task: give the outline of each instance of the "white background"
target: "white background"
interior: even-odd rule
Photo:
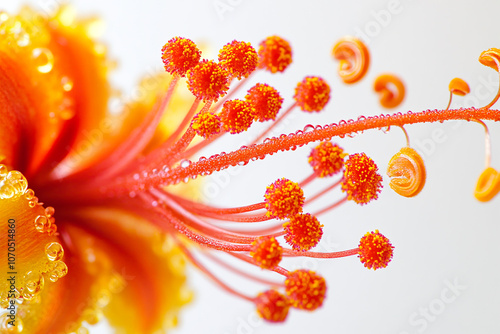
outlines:
[[[423,152],[428,174],[427,184],[421,194],[413,199],[400,198],[389,187],[385,176],[384,188],[378,201],[363,207],[350,203],[321,218],[326,235],[321,249],[340,250],[356,247],[360,237],[367,231],[378,229],[391,239],[396,248],[393,262],[384,270],[373,272],[362,267],[357,258],[322,261],[298,260],[288,266],[313,268],[326,277],[329,289],[324,306],[312,314],[292,310],[284,325],[270,326],[255,319],[252,305],[228,295],[194,270],[189,270],[190,284],[196,295],[196,300],[182,311],[179,327],[171,333],[212,333],[216,334],[287,333],[403,334],[426,333],[499,333],[500,298],[498,261],[500,229],[498,223],[499,197],[486,204],[478,203],[472,195],[476,180],[484,167],[484,131],[478,123],[461,123],[407,126],[413,146]],[[119,60],[119,67],[112,78],[116,86],[129,93],[141,75],[161,67],[160,48],[172,36],[184,36],[211,46],[211,52],[204,57],[215,58],[218,48],[234,39],[248,41],[256,45],[268,35],[279,34],[291,42],[294,52],[294,63],[284,75],[260,74],[253,79],[270,83],[280,90],[287,106],[292,102],[294,85],[306,75],[321,75],[332,87],[332,98],[324,114],[312,115],[297,112],[284,131],[288,133],[309,124],[321,124],[387,112],[380,108],[371,87],[374,77],[383,72],[398,73],[406,83],[407,97],[398,111],[444,108],[448,101],[448,82],[456,76],[465,79],[471,85],[472,97],[455,99],[455,106],[485,106],[493,95],[491,81],[496,82],[496,72],[479,64],[477,57],[486,49],[500,46],[498,19],[499,1],[400,0],[395,7],[382,0],[332,1],[199,0],[183,1],[83,1],[73,1],[79,13],[100,15],[108,26],[103,38],[112,56]],[[220,191],[210,197],[211,203],[228,206],[248,204],[261,200],[265,186],[281,176],[299,181],[310,172],[306,160],[309,148],[283,154],[246,166],[238,176],[231,177],[229,182],[219,179]],[[372,58],[372,65],[365,80],[353,86],[343,85],[336,73],[337,63],[330,56],[332,46],[341,36],[364,33]],[[387,162],[406,142],[400,129],[393,129],[387,134],[375,130],[339,142],[350,153],[364,151],[376,161],[384,176]],[[500,127],[490,123],[493,142],[493,166],[499,168]],[[262,289],[221,272],[236,287],[251,295]],[[54,9],[55,0],[35,0],[30,2],[39,10]],[[207,154],[231,150],[238,138],[211,149]],[[455,281],[464,288],[455,295],[447,287]],[[4,9],[13,10],[20,4],[2,0]],[[110,333],[103,323],[100,333]],[[338,193],[322,201],[334,201]],[[226,11],[216,9],[216,4],[225,6]],[[422,314],[428,308],[428,319]]]

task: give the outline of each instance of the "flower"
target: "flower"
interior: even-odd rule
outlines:
[[[175,229],[176,233],[171,233],[170,238],[173,238],[172,244],[177,244],[177,251],[182,252],[196,265],[210,277],[214,278],[225,290],[232,291],[227,286],[203,266],[203,263],[197,260],[195,250],[187,247],[185,240],[178,236],[182,234],[194,241],[216,249],[228,251],[228,245],[236,244],[245,246],[250,244],[250,239],[240,239],[239,233],[227,233],[213,230],[211,226],[205,225],[209,219],[228,220],[233,222],[258,221],[267,219],[266,215],[242,215],[241,213],[257,211],[263,208],[262,203],[252,204],[239,208],[217,208],[211,211],[210,203],[203,204],[188,202],[185,193],[165,194],[161,191],[170,192],[174,184],[192,177],[197,177],[206,174],[214,173],[219,169],[234,164],[246,164],[254,158],[260,158],[264,155],[274,153],[284,147],[292,149],[302,144],[299,140],[309,141],[308,136],[315,140],[328,138],[332,131],[329,127],[312,129],[308,127],[303,132],[289,138],[278,138],[274,140],[266,140],[266,145],[246,147],[229,154],[222,154],[207,159],[191,160],[184,160],[180,158],[180,152],[193,150],[193,146],[189,148],[188,145],[195,136],[194,132],[188,127],[186,131],[170,133],[166,141],[160,138],[166,136],[165,132],[155,133],[150,141],[144,146],[143,157],[137,161],[131,158],[132,154],[130,148],[141,144],[147,131],[135,131],[128,139],[124,136],[119,139],[120,149],[107,151],[114,157],[102,160],[118,161],[115,157],[120,157],[119,163],[103,167],[103,163],[97,159],[91,162],[87,159],[81,159],[78,163],[76,169],[74,162],[67,164],[61,163],[54,166],[47,166],[48,170],[53,167],[56,172],[56,180],[60,181],[56,188],[54,180],[43,180],[44,173],[40,173],[36,170],[27,176],[29,185],[35,189],[35,195],[28,191],[26,195],[31,198],[28,202],[36,195],[56,208],[55,215],[46,205],[45,216],[48,221],[55,216],[55,220],[50,226],[58,226],[58,230],[49,236],[64,239],[56,241],[66,249],[65,255],[62,259],[68,263],[69,269],[68,275],[58,280],[57,284],[61,284],[66,280],[74,282],[71,278],[71,254],[80,254],[80,252],[67,253],[68,242],[63,238],[77,239],[85,234],[86,229],[92,228],[92,220],[96,214],[114,207],[127,212],[134,212],[147,220],[131,222],[131,218],[114,213],[105,220],[106,224],[112,225],[108,234],[101,230],[104,224],[95,227],[95,233],[102,239],[106,240],[103,245],[87,245],[83,244],[83,248],[92,250],[84,253],[87,260],[95,258],[105,262],[107,252],[113,255],[111,237],[115,233],[126,230],[123,226],[112,224],[131,224],[138,230],[148,229],[152,222],[155,227],[165,230],[171,228]],[[384,127],[390,122],[398,123],[401,119],[396,116],[392,119],[380,121],[372,119],[355,122],[347,122],[338,126],[341,135],[364,131],[363,125],[380,122]],[[206,102],[200,111],[195,108],[184,107],[183,112],[189,114],[187,125],[193,114],[211,112],[210,107],[205,108],[210,101],[218,98],[223,100],[224,96],[211,95],[205,99],[196,89],[197,96]],[[116,296],[103,293],[104,297],[96,299],[96,305],[103,306],[103,312],[110,304],[104,302],[109,299],[110,303],[121,295],[116,288]],[[436,113],[423,113],[424,118],[454,117],[458,113],[440,111]],[[338,254],[323,254],[309,252],[308,255],[320,257],[333,257],[358,254],[359,250],[353,250]],[[85,310],[86,321],[90,323],[95,321],[99,312]],[[246,255],[249,250],[240,247],[240,252],[229,252],[236,256],[240,256],[244,260],[251,260]],[[13,172],[14,165],[10,164],[7,169],[14,175],[4,178],[8,180],[22,180],[19,175]],[[294,274],[288,272],[281,267],[276,270],[290,279]],[[154,275],[158,274],[160,270],[156,268],[156,264],[162,262],[152,260],[148,267],[155,268]],[[51,60],[50,53],[39,51],[34,54]],[[26,283],[26,287],[34,288],[40,280],[36,279]],[[134,107],[134,111],[143,110],[148,111],[147,103]],[[136,248],[142,245],[135,240],[127,239],[128,243]],[[487,119],[490,111],[484,111],[474,115]],[[258,310],[261,300],[256,297],[248,298],[255,303]],[[106,252],[101,252],[96,255],[87,255],[92,252],[96,253],[100,246],[106,248]],[[298,182],[307,195],[307,184],[313,180],[307,182]],[[70,112],[65,114],[70,120],[81,115],[77,113],[71,117],[71,108],[68,108]],[[457,115],[463,118],[470,117],[470,110]],[[131,276],[126,269],[120,276],[124,279]],[[105,275],[95,277],[95,281],[106,280]],[[142,123],[136,120],[136,122],[131,121],[130,128]],[[296,256],[292,249],[285,253],[288,256]],[[42,73],[48,69],[47,64],[42,64]],[[208,141],[202,141],[199,147],[210,144]],[[322,197],[314,196],[306,196],[305,200]],[[159,112],[161,108],[155,109],[151,105],[148,109]],[[72,196],[63,196],[57,192],[62,191]],[[217,90],[216,94],[223,95],[224,89]],[[99,189],[93,192],[92,188],[99,183]],[[76,80],[68,86],[74,85],[71,90],[76,89]],[[170,211],[175,212],[170,215],[165,216],[165,211]],[[301,291],[305,296],[313,290]],[[45,249],[50,249],[51,242],[45,245]],[[78,193],[74,192],[75,184],[78,185]],[[151,212],[158,213],[159,217],[147,213]],[[175,255],[170,254],[170,260],[175,259]],[[154,171],[161,161],[161,168]],[[165,88],[167,98],[170,90]],[[169,291],[176,291],[175,288],[169,287]],[[417,117],[407,115],[410,120]],[[9,159],[12,155],[5,155],[5,159]],[[146,240],[151,241],[151,237],[145,236]],[[209,237],[216,236],[217,242]],[[47,72],[53,74],[54,68]],[[148,325],[155,322],[145,321]],[[152,114],[144,112],[142,116]],[[23,174],[29,174],[20,168]],[[76,222],[71,222],[69,218],[73,218]],[[75,246],[82,245],[75,241]],[[204,85],[196,85],[197,89]],[[119,239],[126,241],[120,235]],[[173,93],[172,99],[177,96]],[[237,290],[231,293],[238,294]],[[92,173],[96,168],[98,172]],[[320,279],[314,279],[318,281],[325,281]],[[239,295],[244,298],[249,296]],[[178,266],[172,266],[178,270]],[[45,275],[49,271],[41,273]],[[58,286],[53,284],[54,289]],[[107,156],[103,153],[101,157]],[[80,212],[84,210],[89,212]]]

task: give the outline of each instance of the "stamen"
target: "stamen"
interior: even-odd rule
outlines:
[[[380,234],[378,230],[375,230],[375,232],[368,232],[361,238],[359,246],[359,256],[360,260],[366,268],[376,270],[381,268],[385,268],[392,259],[393,255],[393,250],[394,248],[388,239],[384,235]]]
[[[450,96],[448,106],[447,104],[446,110],[448,110],[451,104],[453,95],[464,96],[470,93],[470,88],[468,84],[463,80],[459,78],[455,78],[450,81],[449,86]]]
[[[491,49],[482,52],[479,58],[480,63],[486,66],[490,67],[499,73],[499,77],[500,75],[500,49],[495,48],[491,48]],[[496,95],[490,103],[483,108],[489,108],[495,104],[500,97],[500,87],[499,85],[499,89]]]
[[[255,117],[255,109],[252,104],[246,101],[235,99],[237,100],[229,100],[224,103],[221,115],[222,120],[224,129],[232,134],[240,133],[246,131],[251,125]]]
[[[341,171],[344,165],[344,158],[348,153],[344,153],[343,149],[329,141],[326,142],[322,142],[314,148],[312,150],[309,156],[308,161],[317,176],[321,178],[333,176]]]
[[[205,112],[207,113],[200,113],[195,116],[192,121],[191,126],[196,133],[200,136],[206,139],[221,132],[222,124],[220,117],[211,113]]]
[[[347,84],[352,84],[357,82],[363,78],[369,68],[370,60],[370,55],[368,50],[364,43],[353,37],[347,36],[340,39],[333,48],[332,54],[334,58],[340,61],[338,72],[342,80]]]
[[[300,214],[292,216],[289,221],[283,224],[284,229],[286,233],[285,238],[286,242],[292,246],[295,251],[307,251],[318,244],[323,234],[323,225],[319,223],[316,217],[308,213],[306,214]]]
[[[187,72],[188,87],[195,97],[204,101],[204,102],[213,101],[217,101],[219,97],[224,96],[229,88],[229,73],[218,64],[213,61],[204,59],[194,67]]]
[[[483,121],[479,120],[473,120],[476,122],[484,126],[485,132],[485,170],[481,174],[478,180],[474,194],[476,198],[480,201],[485,202],[489,201],[495,197],[500,191],[500,176],[498,172],[494,168],[490,167],[491,161],[491,141],[489,131],[487,125]]]
[[[189,39],[178,37],[174,37],[165,44],[162,49],[162,58],[166,71],[171,74],[183,77],[185,76],[187,71],[199,63],[201,56],[201,52],[193,41]]]
[[[400,78],[392,74],[382,74],[376,78],[373,87],[375,92],[379,93],[380,97],[380,103],[383,107],[388,108],[394,108],[400,105],[404,99],[405,95],[405,87],[403,83]]]
[[[270,36],[260,43],[258,52],[259,56],[259,67],[271,72],[271,73],[282,72],[291,64],[292,60],[292,50],[290,44],[285,40],[278,36]]]
[[[220,50],[218,59],[221,66],[230,73],[232,77],[236,77],[237,79],[246,78],[255,70],[258,64],[258,57],[257,53],[250,43],[240,42],[235,40],[227,44]]]
[[[312,311],[320,307],[323,303],[326,293],[326,283],[324,278],[318,275],[314,271],[302,270],[297,270],[290,273],[285,281],[286,292],[293,307],[308,311]]]
[[[353,200],[357,203],[363,205],[368,203],[372,200],[376,200],[382,187],[382,177],[377,173],[378,168],[374,161],[371,158],[367,157],[365,153],[350,155],[345,164],[344,179],[342,183],[342,191],[347,193],[349,200]]]
[[[481,174],[477,182],[476,188],[474,194],[474,195],[479,201],[484,202],[490,201],[492,199],[500,192],[500,175],[493,167],[487,167]]]
[[[264,236],[256,239],[252,244],[252,249],[250,252],[250,256],[252,256],[257,265],[258,265],[263,269],[272,269],[279,265],[280,261],[281,263],[283,249],[282,248],[274,237],[264,237]]]
[[[261,293],[256,297],[255,302],[257,309],[258,314],[264,319],[270,322],[284,322],[287,317],[290,305],[290,303],[288,299],[277,291],[273,289]]]
[[[232,288],[222,281],[209,270],[199,261],[195,258],[193,254],[184,246],[182,242],[175,243],[181,248],[183,252],[194,266],[195,266],[206,275],[210,278],[218,285],[224,290],[231,294],[241,298],[248,301],[253,302],[254,298],[251,297],[239,292]]]
[[[270,120],[275,120],[278,113],[282,106],[283,100],[278,91],[274,88],[266,84],[258,83],[256,85],[249,89],[245,97],[246,101],[250,102],[254,106],[255,110],[255,120],[260,122],[264,122]]]
[[[291,181],[285,178],[283,178],[276,181],[267,187],[265,195],[264,194],[267,212],[266,215],[273,218],[282,219],[301,213],[305,198],[303,191],[298,184]]]
[[[295,93],[294,98],[296,101],[298,106],[304,111],[313,112],[313,111],[318,112],[322,110],[328,102],[330,98],[330,88],[328,84],[320,77],[309,76],[304,78],[302,82],[299,82],[295,89]]]

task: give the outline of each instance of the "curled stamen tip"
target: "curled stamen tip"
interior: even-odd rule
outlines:
[[[265,207],[267,210],[266,216],[273,218],[282,219],[301,213],[305,199],[303,191],[298,184],[285,178],[283,178],[276,181],[267,187],[264,197],[265,197]]]
[[[313,271],[305,270],[298,270],[291,272],[285,281],[286,292],[293,307],[305,310],[312,311],[320,307],[323,303],[326,293],[326,288],[327,290],[325,279],[317,274]]]
[[[380,103],[383,107],[388,108],[394,108],[400,105],[404,99],[405,95],[405,87],[401,79],[396,76],[392,74],[382,74],[376,78],[373,87],[375,92],[379,93],[380,97]]]
[[[500,175],[493,167],[487,167],[481,174],[478,180],[474,194],[474,195],[479,201],[484,202],[490,201],[493,198],[500,192]]]
[[[378,168],[374,161],[364,153],[350,155],[345,164],[344,179],[342,183],[342,191],[347,193],[348,200],[353,200],[357,203],[362,205],[378,198],[378,194],[381,190],[382,186],[382,178],[378,173]]]
[[[206,139],[216,134],[220,133],[222,126],[222,122],[219,116],[207,112],[205,113],[200,113],[195,116],[191,122],[191,126],[196,133],[200,136]]]
[[[289,42],[278,36],[270,36],[260,43],[258,52],[259,56],[259,67],[271,72],[271,73],[282,72],[291,64],[292,60],[292,50]]]
[[[229,73],[217,63],[204,59],[187,72],[188,83],[188,87],[195,97],[206,102],[211,100],[215,101],[220,97],[226,94],[226,93],[229,88]]]
[[[289,222],[286,222],[283,226],[286,233],[285,238],[286,242],[292,246],[295,251],[307,251],[316,246],[319,242],[323,234],[323,226],[316,217],[308,213],[306,214],[299,214],[291,217]]]
[[[500,62],[500,49],[496,48],[491,48],[482,52],[480,55],[479,59],[480,63],[486,66],[490,67],[496,71],[500,71],[498,67]]]
[[[176,74],[183,77],[189,69],[195,66],[199,63],[201,56],[201,52],[193,41],[189,39],[178,37],[174,37],[165,44],[162,49],[162,59],[166,71],[171,74]]]
[[[248,90],[245,100],[249,102],[254,106],[255,110],[255,120],[262,122],[270,120],[275,120],[278,113],[281,108],[283,101],[283,99],[275,88],[266,84],[258,83]]]
[[[302,81],[298,83],[295,89],[295,93],[294,98],[298,106],[304,111],[312,112],[315,111],[317,112],[322,110],[328,102],[330,98],[330,86],[322,78],[313,76],[308,76]]]
[[[222,113],[222,120],[224,129],[232,134],[236,134],[245,131],[250,127],[253,122],[255,115],[255,109],[252,104],[246,101],[236,99],[227,101],[223,104]]]
[[[468,84],[463,79],[459,78],[455,78],[450,81],[449,86],[449,91],[453,94],[461,96],[464,96],[470,93],[470,88]]]
[[[338,73],[343,81],[348,84],[352,84],[357,82],[363,78],[369,68],[370,58],[369,51],[363,42],[356,38],[347,36],[337,42],[337,44],[333,47],[332,54],[334,58],[340,61]]]
[[[309,163],[318,177],[322,178],[332,176],[340,172],[344,165],[344,158],[348,153],[344,153],[343,149],[336,144],[329,142],[322,142],[314,148],[312,150],[308,158]]]
[[[286,319],[289,311],[290,303],[287,297],[283,295],[274,289],[271,289],[261,293],[256,297],[255,302],[257,307],[257,311],[260,316],[267,321],[272,322],[284,322]]]
[[[227,44],[220,50],[218,59],[221,66],[225,69],[234,77],[239,79],[248,77],[256,68],[258,64],[258,55],[257,53],[250,43],[242,42],[235,40]]]
[[[374,270],[387,267],[388,263],[392,260],[394,247],[393,247],[388,238],[381,234],[376,229],[375,232],[367,232],[361,239],[359,244],[359,248],[358,255],[361,261],[367,269],[374,269]]]
[[[250,253],[254,260],[261,268],[266,269],[272,269],[279,265],[280,261],[281,262],[283,250],[279,244],[275,237],[263,236],[256,239],[252,244],[252,249]]]
[[[424,187],[426,179],[426,169],[422,157],[413,149],[409,147],[403,147],[397,154],[392,157],[388,164],[387,175],[391,178],[390,187],[397,193],[406,197],[412,197],[417,195]]]

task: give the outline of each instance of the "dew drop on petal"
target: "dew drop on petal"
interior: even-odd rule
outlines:
[[[2,164],[0,164],[0,178],[5,177],[6,174],[7,176],[8,170],[6,166]]]
[[[34,223],[35,227],[36,230],[41,233],[47,232],[50,229],[51,225],[51,221],[44,215],[38,215],[35,219]]]
[[[37,66],[37,70],[41,73],[47,73],[51,71],[53,67],[54,63],[54,57],[52,53],[49,49],[45,48],[35,48],[32,52],[32,57],[35,62]]]
[[[49,264],[49,269],[47,273],[49,277],[49,281],[55,282],[66,275],[68,271],[68,269],[65,263],[61,261],[56,261]]]
[[[4,199],[15,198],[22,196],[26,192],[28,184],[26,179],[23,174],[17,171],[11,171],[6,174],[0,174],[0,199]]]
[[[50,207],[45,208],[45,213],[48,218],[54,217],[53,216],[55,212],[54,208],[49,206]]]
[[[43,289],[44,285],[44,278],[42,274],[36,272],[30,271],[29,272],[25,274],[24,278],[26,283],[25,282],[25,287],[28,292],[33,295],[37,294]]]
[[[64,250],[62,246],[57,242],[52,242],[47,244],[45,248],[45,252],[47,257],[50,261],[59,261],[64,255]]]
[[[0,332],[3,333],[7,334],[14,333],[22,333],[23,331],[23,325],[22,321],[20,317],[16,317],[15,327],[8,323],[11,321],[11,320],[8,312],[6,312],[0,315]]]

